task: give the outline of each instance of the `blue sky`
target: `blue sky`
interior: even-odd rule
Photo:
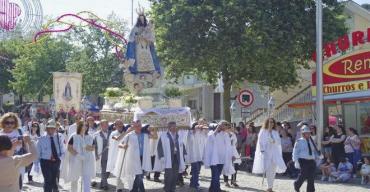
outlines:
[[[121,17],[125,19],[129,22],[131,22],[131,0],[40,0],[43,7],[44,15],[55,17],[67,13],[76,13],[82,11],[90,11],[94,13],[100,17],[104,18],[108,15],[113,11]],[[138,5],[138,3],[147,8],[151,7],[149,1],[145,0],[134,0],[134,10]],[[370,3],[370,0],[353,0],[360,4],[366,3]],[[134,11],[134,17],[136,17],[136,13]]]

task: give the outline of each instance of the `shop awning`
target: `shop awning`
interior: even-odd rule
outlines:
[[[366,102],[370,101],[370,97],[366,97],[368,98],[353,98],[349,99],[333,100],[328,100],[324,101],[324,104],[336,104],[338,100],[339,101],[342,103],[360,102]],[[316,104],[313,100],[312,102],[298,103],[294,103],[288,104],[288,107],[291,108],[303,108],[310,107]]]

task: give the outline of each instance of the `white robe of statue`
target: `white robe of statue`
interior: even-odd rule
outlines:
[[[172,162],[170,145],[170,141],[167,134],[169,132],[161,132],[160,137],[162,145],[164,156],[163,158],[159,159],[158,150],[157,153],[155,161],[154,170],[154,171],[161,172],[162,172],[166,169],[171,169],[172,167]],[[179,147],[180,158],[179,169],[179,173],[181,173],[185,171],[184,151],[184,147],[185,147],[183,140],[183,138],[187,137],[183,135],[187,132],[183,132],[182,136],[179,134],[180,132],[177,134],[179,135],[178,139]]]
[[[91,179],[95,178],[96,173],[95,164],[96,166],[95,157],[95,151],[86,151],[85,149],[87,145],[93,145],[93,137],[89,135],[82,136],[77,134],[73,134],[70,138],[73,138],[73,149],[79,154],[73,155],[67,152],[63,161],[62,160],[61,173],[61,178],[63,178],[65,182],[77,181],[82,175],[89,176]]]
[[[211,165],[212,166],[219,164],[223,164],[224,165],[223,169],[224,173],[231,174],[233,174],[235,171],[232,165],[233,150],[232,148],[230,136],[225,132],[223,131],[220,132],[210,131],[207,139],[204,158],[204,166],[209,169]]]
[[[127,184],[129,190],[133,189],[133,186],[136,175],[143,174],[143,170],[146,172],[150,172],[152,169],[151,163],[149,143],[149,139],[148,134],[144,134],[143,162],[141,163],[140,157],[139,142],[137,134],[133,131],[126,135],[123,139],[123,143],[128,145],[127,150],[120,148],[118,152],[118,157],[116,161],[115,167],[113,171],[113,175],[120,178],[122,182]]]
[[[186,148],[187,152],[187,154],[185,157],[186,163],[189,164],[197,162],[203,162],[204,158],[204,152],[207,139],[208,130],[206,129],[194,129],[196,130],[191,130],[188,132]]]
[[[274,130],[273,129],[271,133],[266,129],[262,128],[259,133],[258,138],[252,172],[256,174],[264,174],[270,167],[268,166],[276,166],[276,173],[284,173],[286,169],[286,166],[282,157],[282,152],[280,135],[279,135],[278,131]],[[264,150],[264,153],[260,152]]]
[[[112,138],[115,137],[113,136],[117,137],[121,134],[120,132],[116,130],[111,133],[109,137],[109,149],[108,153],[107,168],[106,172],[113,172],[113,171],[115,167],[116,162],[119,150],[118,145],[123,142],[123,138],[119,141],[118,141]]]
[[[135,49],[136,51],[137,72],[146,72],[155,71],[155,69],[153,61],[152,54],[150,50],[150,44],[155,42],[154,29],[153,31],[154,25],[153,27],[152,23],[147,23],[149,24],[145,27],[139,26],[141,27],[134,26],[134,27],[131,31],[129,38],[130,43],[131,42],[135,41],[136,45]]]

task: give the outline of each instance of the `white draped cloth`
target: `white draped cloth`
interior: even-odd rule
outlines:
[[[203,162],[204,158],[204,152],[207,139],[208,130],[206,129],[196,129],[188,132],[186,147],[187,153],[186,158],[185,156],[186,163],[190,164],[192,163],[199,162]]]
[[[150,154],[149,143],[149,139],[148,134],[143,134],[144,138],[143,149],[143,159],[141,164],[139,142],[138,135],[134,131],[127,134],[123,139],[123,143],[128,145],[127,150],[119,148],[118,155],[113,173],[117,177],[127,184],[129,191],[133,188],[134,181],[137,174],[138,175],[143,174],[143,170],[149,172],[152,170]]]
[[[78,180],[80,176],[87,176],[93,179],[96,174],[95,164],[96,166],[95,157],[95,151],[88,151],[85,149],[87,145],[93,145],[93,137],[89,135],[82,136],[77,134],[73,134],[69,139],[73,138],[73,148],[77,153],[77,155],[73,155],[67,152],[62,162],[61,171],[61,178],[63,178],[65,182],[70,182]]]
[[[112,132],[109,137],[109,148],[108,153],[107,168],[107,172],[113,172],[113,171],[115,167],[116,162],[119,150],[118,145],[123,142],[123,138],[119,141],[118,141],[112,138],[114,137],[118,137],[121,133],[118,131],[116,130]]]
[[[160,159],[159,160],[158,150],[155,161],[154,171],[161,172],[165,170],[166,169],[171,169],[172,167],[172,162],[170,145],[170,141],[168,137],[167,132],[162,132],[161,131],[160,136],[163,152],[164,157]],[[180,173],[184,172],[185,170],[184,151],[185,145],[183,141],[186,139],[186,131],[185,131],[181,133],[183,134],[178,133],[179,137],[178,136],[179,151],[180,155],[179,172]]]
[[[272,167],[276,167],[276,172],[279,173],[284,173],[286,170],[286,166],[282,157],[282,152],[280,135],[279,135],[278,131],[274,130],[273,129],[270,133],[267,129],[262,128],[259,133],[258,138],[255,154],[255,160],[254,158],[253,168],[252,172],[256,174],[263,174]],[[264,151],[263,153],[261,152]]]
[[[230,137],[227,132],[222,131],[220,132],[210,131],[207,139],[204,158],[204,164],[206,168],[210,168],[210,166],[219,165],[217,164],[222,164],[224,165],[223,170],[224,174],[231,175],[236,172],[235,171],[232,165],[232,159],[234,151],[232,146]]]

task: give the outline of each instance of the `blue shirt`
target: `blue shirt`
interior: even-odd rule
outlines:
[[[293,161],[297,163],[298,159],[315,160],[318,156],[318,154],[311,140],[309,140],[309,143],[311,147],[312,154],[310,155],[307,141],[305,138],[301,138],[297,140],[294,146],[292,157]]]
[[[40,137],[37,143],[37,147],[38,155],[39,159],[50,160],[52,155],[52,152],[50,135],[45,135],[41,137]],[[58,133],[59,139],[58,138],[57,139],[57,134],[54,134],[53,138],[56,149],[59,159],[64,155],[64,145],[62,136],[59,134]],[[59,143],[58,144],[58,139],[59,141]]]
[[[144,146],[143,148],[144,142],[144,134],[142,133],[138,134],[137,134],[139,145],[140,156],[143,156],[143,152]]]

